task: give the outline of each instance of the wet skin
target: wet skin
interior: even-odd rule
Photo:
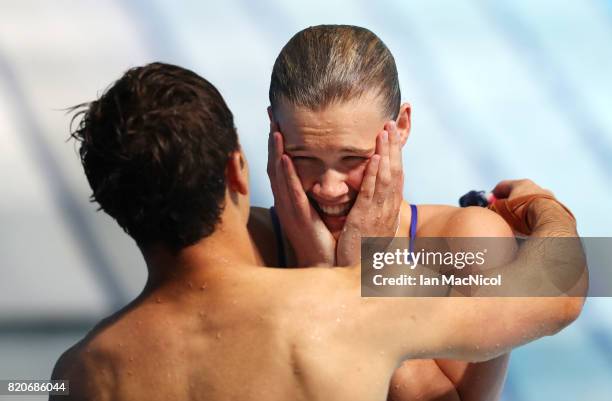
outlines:
[[[294,187],[292,193],[302,190],[311,207],[310,213],[315,216],[305,220],[317,225],[317,215],[336,242],[340,239],[346,222],[358,196],[369,164],[374,155],[380,155],[383,145],[391,148],[395,158],[386,162],[401,170],[401,148],[406,144],[410,131],[410,105],[403,104],[395,121],[390,123],[380,107],[371,107],[379,102],[371,95],[363,98],[331,105],[321,110],[311,110],[282,102],[276,110],[269,110],[273,145],[269,151],[283,154],[283,168],[287,185]],[[423,399],[458,400],[462,393],[464,400],[482,400],[496,398],[502,388],[509,356],[505,355],[492,361],[475,363],[447,360],[420,360],[404,361],[392,379],[389,398],[394,400]],[[511,235],[511,231],[501,219],[496,219],[489,229],[474,231],[448,227],[450,222],[476,224],[475,218],[465,219],[461,209],[442,206],[427,206],[421,205],[418,232],[419,236],[452,236],[461,231],[460,235]],[[402,216],[400,227],[388,225],[386,235],[407,235],[411,213],[407,203],[400,201],[399,205],[372,213]],[[266,225],[267,211],[253,209],[253,220],[260,220]],[[330,241],[319,227],[311,242]],[[292,218],[281,218],[285,232],[296,228],[291,226]],[[298,257],[293,262],[300,265],[318,264],[310,260],[301,264]],[[371,228],[365,225],[358,232],[365,236]],[[306,228],[300,223],[299,234],[302,239]],[[402,187],[396,183],[395,189],[401,198]],[[284,198],[275,196],[277,209]],[[272,255],[268,255],[267,261],[274,263]],[[262,223],[253,223],[252,227],[261,227]],[[295,242],[289,239],[288,244],[290,249]],[[290,203],[299,203],[299,199],[293,198]],[[337,254],[333,264],[338,264]]]

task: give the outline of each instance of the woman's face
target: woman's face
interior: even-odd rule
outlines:
[[[298,107],[282,102],[274,111],[274,119],[284,138],[285,153],[291,157],[301,181],[304,191],[330,231],[337,238],[343,228],[346,218],[358,195],[367,162],[375,152],[377,135],[383,130],[383,126],[389,119],[385,115],[379,101],[373,97],[363,96],[359,98],[331,105],[321,111],[315,111],[302,107]]]

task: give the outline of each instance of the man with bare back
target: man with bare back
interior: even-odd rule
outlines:
[[[265,269],[257,262],[260,257],[247,229],[250,211],[247,163],[238,142],[232,115],[218,91],[207,81],[184,68],[158,63],[130,70],[98,99],[88,105],[73,136],[81,141],[80,154],[95,201],[135,240],[143,254],[150,275],[141,294],[126,307],[99,323],[85,338],[60,356],[52,378],[70,380],[70,395],[56,398],[63,400],[383,400],[387,395],[391,378],[397,366],[406,359],[448,358],[476,361],[489,360],[534,339],[555,333],[575,320],[582,307],[584,297],[514,298],[360,298],[360,274],[354,254],[347,250],[359,246],[360,238],[336,244],[350,268]],[[527,205],[526,216],[536,235],[576,236],[574,221],[556,201],[540,199]],[[364,214],[381,195],[377,180],[378,166],[374,162],[367,167],[354,208]],[[512,198],[515,192],[539,193],[544,191],[530,182],[505,182],[497,189]],[[522,266],[529,267],[530,259],[519,254],[513,268],[520,274]],[[542,264],[543,271],[553,266]]]

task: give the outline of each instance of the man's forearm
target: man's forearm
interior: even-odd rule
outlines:
[[[585,297],[588,281],[588,275],[586,261],[580,240],[577,234],[575,220],[559,203],[549,199],[538,199],[528,206],[527,216],[528,222],[533,231],[529,238],[522,240],[515,259],[510,264],[481,272],[483,276],[493,278],[501,275],[503,284],[499,287],[487,286],[472,286],[472,294],[478,296],[554,296],[569,295],[579,297]]]
[[[562,206],[551,200],[538,200],[529,206],[528,217],[534,234],[520,246],[515,260],[507,265],[482,272],[486,276],[494,277],[501,273],[504,284],[502,288],[496,288],[489,286],[481,286],[475,294],[478,297],[486,296],[491,298],[480,298],[466,299],[478,313],[463,315],[455,324],[462,326],[458,331],[463,333],[464,346],[468,352],[464,357],[469,360],[478,360],[487,359],[502,354],[512,348],[544,336],[555,334],[577,318],[582,308],[588,285],[588,275],[586,261],[580,240],[577,236],[575,220]],[[505,321],[516,322],[500,331],[495,325]],[[477,352],[469,348],[470,344],[480,344]],[[491,322],[491,326],[482,326],[483,321]]]
[[[528,206],[527,217],[529,226],[533,228],[532,237],[577,237],[576,222],[573,217],[558,202],[548,199],[536,199]]]

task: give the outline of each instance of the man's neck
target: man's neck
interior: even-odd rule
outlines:
[[[212,234],[202,239],[193,245],[186,247],[175,253],[163,246],[153,246],[143,251],[149,274],[147,287],[156,287],[172,281],[197,281],[201,278],[205,278],[213,276],[217,273],[225,274],[235,269],[257,265],[253,246],[247,228],[241,225],[219,223]]]

